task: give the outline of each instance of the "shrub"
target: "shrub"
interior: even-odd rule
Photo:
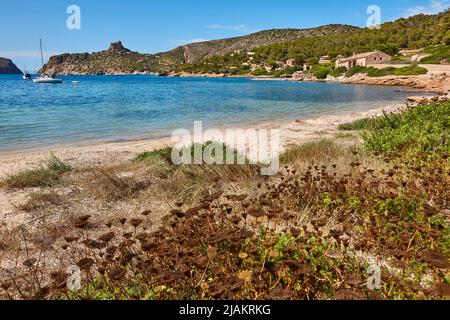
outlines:
[[[383,68],[385,69],[378,69],[373,67],[369,67],[367,71],[368,71],[367,74],[369,77],[378,77],[390,75],[394,74],[394,71],[397,69],[393,67]]]
[[[347,77],[350,77],[356,74],[363,73],[367,73],[367,68],[363,66],[357,66],[347,71],[348,72],[344,75]]]
[[[131,161],[134,163],[140,163],[146,161],[150,159],[153,159],[158,157],[170,162],[171,155],[172,151],[172,148],[168,147],[163,148],[152,151],[144,152],[140,154],[139,154]]]
[[[223,159],[225,163],[229,154],[232,153],[235,164],[238,159],[239,155],[238,151],[235,150],[222,143],[217,143],[209,141],[203,144],[195,143],[188,147],[179,150],[181,156],[188,152],[193,160],[195,156],[195,149],[200,147],[203,155],[206,149],[210,147],[214,147],[216,151],[222,147]],[[151,151],[142,153],[136,156],[131,162],[138,163],[155,160],[155,158],[159,158],[164,160],[170,164],[173,164],[172,160],[172,156],[173,148],[169,147],[164,148]],[[213,152],[212,156],[215,156],[214,152]],[[246,163],[248,161],[245,159]]]
[[[346,67],[342,66],[334,69],[330,72],[330,76],[337,77],[339,77],[345,74],[348,70]]]
[[[326,66],[320,65],[316,65],[312,67],[311,72],[313,75],[319,79],[326,79],[328,75],[331,71],[331,68]]]
[[[421,63],[426,64],[440,64],[442,60],[443,61],[450,63],[450,45],[446,45],[435,47],[430,47],[426,48],[424,52],[428,54],[430,55],[426,57],[421,60]]]
[[[393,72],[393,74],[397,76],[408,75],[418,75],[427,74],[428,70],[426,68],[420,67],[416,65],[412,65],[414,66],[409,66],[395,69]]]
[[[352,131],[363,130],[367,129],[370,125],[370,124],[374,122],[375,120],[371,118],[363,118],[365,119],[358,120],[351,123],[347,123],[340,125],[339,125],[338,129],[342,131]]]
[[[429,71],[425,68],[415,65],[414,65],[404,67],[400,68],[390,67],[380,69],[373,67],[368,67],[358,66],[353,68],[346,73],[346,77],[350,77],[356,74],[360,73],[364,73],[371,77],[379,77],[391,75],[399,76],[412,75],[418,75],[425,74]]]
[[[368,150],[375,153],[379,152],[388,153],[405,149],[405,148],[414,152],[425,152],[430,153],[450,151],[450,101],[445,103],[437,104],[422,105],[399,114],[385,114],[381,117],[374,120],[371,124],[365,136],[365,143]]]
[[[268,72],[264,69],[258,69],[252,72],[253,77],[254,76],[264,76],[268,75]]]

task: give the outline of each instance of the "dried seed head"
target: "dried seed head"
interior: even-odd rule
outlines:
[[[133,218],[135,219],[131,219],[130,222],[131,225],[136,228],[137,227],[143,223],[143,220],[141,219]]]
[[[90,258],[84,258],[80,260],[77,265],[81,270],[85,270],[86,271],[90,269],[94,264],[94,260]]]

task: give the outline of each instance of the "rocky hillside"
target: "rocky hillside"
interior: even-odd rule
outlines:
[[[59,74],[127,74],[135,72],[142,72],[151,71],[158,63],[158,59],[153,55],[141,54],[130,50],[124,47],[120,41],[110,45],[109,49],[100,52],[71,54],[67,53],[51,57],[43,69],[39,70],[38,73]]]
[[[340,34],[357,29],[356,27],[341,25],[330,25],[311,29],[284,29],[263,31],[252,34],[246,36],[191,44],[182,46],[168,52],[156,54],[141,54],[125,48],[120,41],[112,44],[108,50],[93,53],[65,54],[51,57],[49,61],[40,72],[63,74],[122,74],[167,71],[178,65],[185,63],[194,63],[204,58],[231,53],[236,50],[250,50],[260,46],[289,41],[302,38],[325,35]]]
[[[22,74],[21,70],[19,70],[15,64],[10,59],[2,58],[0,56],[0,74]]]
[[[190,63],[194,63],[203,58],[222,55],[232,53],[236,50],[242,50],[247,51],[262,46],[277,43],[281,43],[307,37],[330,35],[343,33],[353,31],[358,28],[352,26],[342,25],[329,25],[310,29],[275,29],[262,31],[245,36],[220,40],[216,40],[191,44],[181,47],[184,53],[184,62]],[[181,48],[178,48],[174,51],[178,51]]]

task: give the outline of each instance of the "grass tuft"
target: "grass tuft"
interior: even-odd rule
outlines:
[[[42,165],[37,168],[24,170],[17,173],[6,178],[0,185],[5,188],[10,189],[20,189],[40,187],[50,187],[60,182],[61,175],[72,170],[71,166],[59,159],[53,153]]]

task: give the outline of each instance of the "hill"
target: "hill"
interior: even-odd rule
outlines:
[[[274,29],[262,31],[245,36],[226,39],[195,43],[180,47],[184,52],[184,62],[189,63],[197,62],[201,59],[219,55],[230,54],[237,50],[248,51],[258,47],[277,43],[281,43],[298,39],[320,36],[341,34],[353,31],[359,28],[346,25],[329,25],[321,27],[308,29]],[[174,50],[176,52],[181,49],[178,48]]]
[[[394,55],[402,48],[416,49],[443,44],[449,44],[450,40],[449,22],[450,12],[448,11],[437,15],[419,15],[405,19],[401,19],[381,25],[380,29],[356,29],[351,32],[302,38],[296,40],[257,47],[251,57],[245,54],[230,54],[208,57],[195,63],[181,65],[177,68],[177,72],[235,74],[246,74],[257,71],[255,75],[264,74],[266,71],[264,67],[278,68],[278,62],[293,58],[300,63],[307,62],[313,65],[318,63],[319,57],[328,55],[331,60],[339,55],[349,56],[353,53],[359,53],[379,50]],[[439,55],[429,61],[438,63],[449,61],[450,53],[447,46],[443,46],[438,50]],[[436,49],[427,49],[434,51],[429,54],[436,54]],[[294,67],[290,71],[295,72]]]
[[[273,66],[279,61],[290,59],[316,64],[320,56],[328,55],[332,59],[339,55],[349,55],[367,51],[380,50],[394,55],[401,48],[420,48],[450,42],[449,19],[450,13],[447,11],[436,15],[420,15],[383,24],[380,29],[359,28],[346,25],[330,25],[309,29],[277,29],[262,31],[245,36],[190,44],[178,47],[171,51],[155,54],[143,54],[126,49],[120,41],[112,44],[108,50],[94,53],[66,54],[52,57],[40,72],[74,74],[126,74],[176,71],[177,72],[233,74],[246,74],[256,71],[264,73],[264,67]],[[448,53],[440,52],[439,61],[447,61]],[[252,51],[251,58],[247,52]],[[255,71],[253,66],[261,69]]]
[[[21,70],[19,70],[15,64],[10,59],[2,58],[0,56],[0,74],[22,74]]]
[[[232,53],[236,50],[251,50],[257,47],[271,44],[284,42],[307,37],[342,34],[353,31],[359,28],[343,25],[329,25],[310,29],[276,29],[263,31],[241,37],[190,44],[178,47],[173,50],[157,54],[143,54],[131,51],[123,47],[122,42],[112,43],[109,49],[100,52],[75,54],[64,54],[51,57],[48,63],[38,72],[73,74],[119,74],[124,73],[168,71],[181,64],[188,63],[195,63],[205,58]]]

